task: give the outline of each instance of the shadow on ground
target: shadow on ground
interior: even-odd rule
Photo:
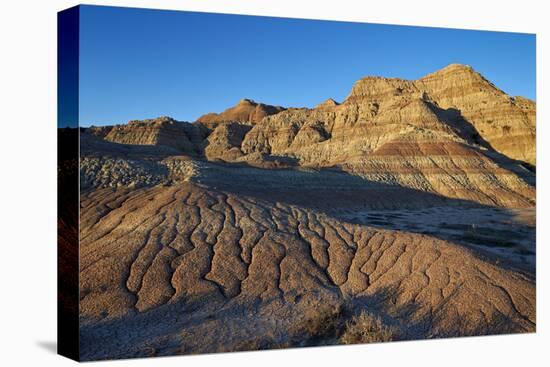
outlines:
[[[320,170],[300,168],[296,169],[265,169],[249,166],[243,163],[209,163],[208,168],[202,171],[197,183],[207,189],[247,197],[251,200],[264,202],[269,206],[275,206],[279,203],[297,206],[320,212],[345,222],[383,229],[422,234],[459,244],[474,250],[485,260],[535,275],[535,223],[520,220],[517,209],[502,208],[462,199],[450,198],[437,194],[402,186],[372,181],[343,171],[338,167]],[[534,219],[534,206],[529,209]]]
[[[340,297],[336,303],[328,303],[313,307],[285,302],[283,298],[255,304],[251,313],[242,312],[251,309],[248,301],[220,302],[217,294],[206,298],[217,302],[182,300],[174,304],[168,304],[143,313],[130,314],[116,319],[95,322],[81,328],[81,360],[95,360],[212,353],[336,345],[344,344],[344,336],[349,332],[350,324],[365,312],[380,322],[371,329],[367,338],[355,340],[359,343],[369,343],[469,336],[477,336],[527,332],[512,320],[497,312],[477,320],[461,320],[458,315],[452,326],[434,330],[434,325],[442,326],[437,313],[410,302],[402,304],[395,304],[396,291],[388,288],[381,288],[367,295],[355,297]],[[388,336],[376,335],[384,330],[391,332]],[[45,343],[44,347],[55,349],[55,345]],[[293,318],[286,317],[288,311],[292,312]],[[277,308],[271,308],[273,302],[277,303]],[[264,307],[270,309],[266,314]]]

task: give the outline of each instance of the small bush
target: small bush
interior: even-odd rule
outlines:
[[[397,336],[397,330],[384,324],[382,320],[364,311],[359,314],[346,323],[345,328],[340,338],[340,342],[344,344],[357,344],[368,343],[385,342],[395,340]]]
[[[299,327],[300,331],[305,334],[309,338],[324,338],[336,336],[342,322],[342,315],[344,311],[343,305],[337,304],[338,305],[322,307],[310,313]]]

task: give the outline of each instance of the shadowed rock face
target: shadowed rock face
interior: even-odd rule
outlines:
[[[205,154],[208,159],[214,159],[218,158],[233,161],[243,156],[243,154],[240,147],[245,136],[251,128],[251,126],[244,124],[230,122],[228,123],[219,124],[207,138],[208,142],[205,149]]]
[[[360,79],[342,104],[330,99],[313,108],[274,108],[246,100],[218,115],[206,115],[193,125],[168,118],[138,121],[109,128],[96,128],[80,133],[80,314],[82,359],[99,359],[337,344],[347,321],[366,310],[399,331],[395,339],[407,339],[535,331],[534,230],[535,174],[526,163],[534,164],[534,103],[521,97],[510,98],[467,66],[453,65],[415,81],[374,77]]]
[[[195,154],[199,152],[202,140],[204,139],[204,134],[200,127],[183,122],[179,122],[167,117],[161,117],[156,119],[130,121],[127,125],[114,125],[105,136],[105,140],[121,144],[140,145],[153,145],[158,146],[171,147],[188,154]],[[92,128],[92,134],[97,135]]]

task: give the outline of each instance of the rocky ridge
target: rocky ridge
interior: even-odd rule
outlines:
[[[468,66],[454,64],[414,82],[396,78],[366,77],[355,83],[348,97],[340,104],[330,98],[313,109],[301,108],[282,109],[246,100],[218,115],[207,115],[194,124],[181,123],[169,118],[131,122],[127,125],[116,125],[106,134],[105,140],[122,144],[151,145],[175,148],[179,153],[205,159],[247,164],[257,167],[271,168],[284,167],[335,168],[371,181],[439,194],[447,197],[470,200],[483,204],[511,207],[525,207],[533,205],[535,198],[533,165],[535,154],[535,103],[521,97],[509,97]]]
[[[179,122],[169,117],[160,117],[160,118],[144,120],[135,120],[123,125],[114,125],[104,137],[105,140],[121,144],[140,145],[148,145],[172,147],[183,153],[194,155],[199,154],[202,148],[201,144],[206,134],[206,130],[201,129],[200,125],[193,125],[183,122]]]

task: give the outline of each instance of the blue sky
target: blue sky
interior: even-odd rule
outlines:
[[[311,107],[330,97],[340,102],[346,97],[355,81],[368,75],[415,79],[452,63],[468,64],[509,94],[535,99],[535,35],[525,34],[475,31],[277,18],[108,7],[82,6],[80,16],[80,122],[81,126],[113,124],[165,115],[184,121],[193,121],[206,112],[219,112],[246,98],[270,104],[297,107]]]

